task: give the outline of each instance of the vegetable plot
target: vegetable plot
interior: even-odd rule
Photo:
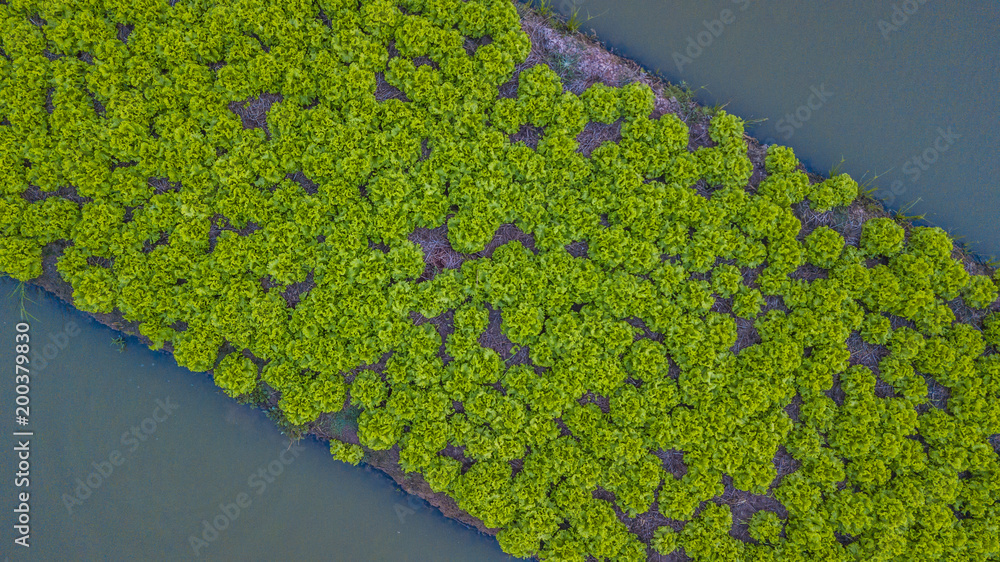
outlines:
[[[547,65],[523,66],[532,46],[507,0],[245,1],[8,1],[0,7],[0,270],[22,281],[41,276],[43,257],[52,255],[80,310],[121,314],[159,349],[168,343],[179,365],[211,373],[229,396],[274,395],[286,422],[304,426],[349,407],[359,409],[357,440],[333,440],[331,454],[355,465],[377,451],[398,450],[399,463],[495,530],[505,552],[544,560],[637,559],[682,552],[694,560],[983,560],[1000,558],[1000,463],[988,437],[1000,433],[1000,331],[996,279],[969,273],[945,232],[876,218],[856,229],[846,217],[860,190],[847,175],[811,182],[790,148],[769,147],[762,170],[750,158],[742,121],[721,111],[707,125],[710,142],[692,143],[688,122],[654,109],[655,95],[646,84],[594,85],[576,96]],[[620,136],[583,155],[577,138],[589,124],[620,124]],[[513,225],[523,237],[495,247],[501,225]],[[511,140],[528,129],[540,131],[537,146]]]

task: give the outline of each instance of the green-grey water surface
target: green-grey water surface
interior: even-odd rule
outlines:
[[[5,445],[0,456],[4,558],[44,560],[506,560],[494,540],[446,519],[425,503],[404,495],[381,473],[336,463],[322,444],[308,440],[295,449],[263,414],[222,395],[207,376],[179,368],[170,357],[127,338],[123,353],[111,343],[116,333],[40,291],[29,289],[32,337],[41,350],[48,344],[51,358],[32,366],[31,403],[31,549],[13,546],[14,472],[14,420],[13,347],[18,300],[6,297],[16,284],[4,277],[0,284],[0,359],[9,374],[0,385]],[[790,145],[811,170],[825,172],[844,158],[842,169],[860,180],[878,174],[877,193],[892,208],[923,214],[984,254],[1000,254],[1000,133],[1000,31],[996,4],[985,2],[810,2],[735,0],[684,3],[661,0],[563,0],[554,6],[565,14],[578,9],[583,29],[593,29],[601,40],[676,84],[685,80],[707,104],[724,103],[727,110],[748,120],[767,119],[749,126],[750,133],[766,142]],[[205,522],[225,528],[208,533]],[[238,515],[231,507],[244,498]]]
[[[791,146],[810,170],[825,173],[844,158],[841,170],[860,180],[879,175],[876,194],[892,208],[909,215],[926,214],[927,223],[943,227],[982,255],[1000,255],[1000,14],[996,2],[921,0],[865,2],[859,0],[803,2],[788,0],[713,0],[702,2],[677,2],[665,0],[554,0],[552,8],[565,14],[577,11],[582,31],[593,31],[602,42],[674,83],[686,82],[706,105],[725,104],[727,110],[748,120],[767,119],[747,128],[750,133],[763,141]]]
[[[324,445],[309,438],[296,448],[261,411],[240,405],[221,393],[207,375],[180,368],[168,354],[151,351],[133,338],[126,338],[123,352],[112,341],[118,334],[38,289],[27,288],[31,344],[41,354],[32,361],[29,425],[15,425],[14,344],[20,299],[8,296],[16,286],[10,278],[0,278],[0,363],[7,374],[0,383],[0,398],[4,446],[0,457],[3,560],[301,560],[484,561],[509,559],[493,539],[446,518],[426,503],[403,493],[383,473],[334,461]],[[30,441],[30,548],[14,545],[15,486],[15,431],[34,431]],[[205,521],[217,527],[207,533]]]

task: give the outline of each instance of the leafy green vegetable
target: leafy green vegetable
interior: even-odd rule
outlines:
[[[750,520],[749,529],[750,536],[761,543],[774,544],[779,544],[780,536],[782,529],[782,523],[775,512],[763,510],[755,512]]]
[[[878,218],[867,221],[863,228],[860,246],[867,254],[872,255],[893,256],[902,250],[905,233],[902,227],[889,218]]]
[[[678,543],[676,531],[669,527],[664,526],[656,529],[653,534],[650,544],[656,552],[662,555],[666,555],[676,550]]]
[[[333,457],[340,461],[354,465],[359,464],[364,457],[364,451],[361,446],[354,444],[346,443],[336,439],[330,439],[330,450]]]
[[[515,556],[554,560],[633,560],[682,551],[693,560],[997,560],[998,532],[1000,465],[988,438],[1000,432],[1000,325],[993,308],[1000,278],[971,274],[945,231],[875,217],[860,228],[841,218],[860,190],[846,174],[814,183],[789,147],[769,146],[758,183],[742,119],[721,110],[706,122],[663,112],[649,84],[592,85],[577,96],[550,67],[527,60],[533,46],[508,0],[365,0],[112,3],[17,1],[0,3],[0,269],[22,281],[55,272],[72,287],[76,307],[133,321],[154,349],[171,349],[179,365],[207,372],[229,396],[270,396],[285,424],[320,433],[332,413],[357,414],[357,443],[331,440],[332,457],[356,465],[373,451],[398,451],[399,465],[497,532],[501,548]],[[785,507],[735,520],[728,503],[743,492],[772,497]],[[662,516],[677,520],[640,540],[632,523]],[[621,138],[583,147],[589,130],[620,131]],[[693,139],[688,125],[706,126],[708,135]]]

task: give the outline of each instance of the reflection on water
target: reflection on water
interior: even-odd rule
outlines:
[[[963,2],[960,9],[949,3],[915,0],[895,2],[795,2],[791,0],[714,0],[706,2],[563,0],[554,2],[554,8],[568,15],[576,9],[582,30],[593,30],[603,42],[674,83],[687,82],[707,105],[727,104],[727,110],[748,120],[767,119],[748,128],[760,140],[792,146],[810,169],[825,173],[843,159],[842,171],[867,180],[877,174],[878,193],[891,207],[911,215],[926,213],[928,222],[944,228],[982,254],[1000,255],[1000,87],[1000,19],[994,2]]]
[[[35,351],[30,393],[31,467],[30,484],[31,548],[13,550],[12,510],[15,494],[12,432],[20,429],[9,416],[2,422],[8,436],[1,456],[4,553],[16,560],[402,560],[508,560],[493,539],[443,517],[435,508],[398,490],[388,477],[369,469],[351,467],[333,460],[324,444],[309,439],[294,446],[260,411],[237,404],[217,390],[209,377],[179,368],[168,355],[152,351],[129,337],[123,352],[112,342],[117,334],[50,296],[29,287],[30,334]],[[2,277],[0,291],[0,365],[13,365],[15,325],[18,319],[18,298],[9,296],[16,283]],[[11,417],[15,391],[12,378],[6,377],[0,388],[1,411]]]

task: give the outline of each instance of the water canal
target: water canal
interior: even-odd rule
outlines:
[[[30,439],[30,549],[18,549],[18,560],[389,560],[400,561],[507,560],[494,539],[444,517],[436,508],[401,491],[382,472],[349,466],[332,459],[326,446],[310,437],[295,447],[261,411],[238,404],[215,387],[209,376],[180,368],[167,353],[152,351],[133,338],[125,338],[123,352],[114,341],[118,334],[48,294],[30,286],[26,292],[31,337],[39,354],[32,362],[29,429],[36,433]],[[0,336],[13,343],[20,302],[10,277],[0,279]],[[5,553],[15,537],[9,518],[15,506],[12,486],[6,484],[3,500]],[[14,446],[11,432],[26,429],[15,425],[11,408],[4,408],[5,451]],[[0,386],[0,404],[13,405],[15,392],[12,378]],[[16,472],[13,454],[0,455],[0,469],[6,478]],[[0,364],[13,365],[14,345],[0,345]]]
[[[555,0],[552,7],[566,15],[576,11],[581,31],[593,31],[603,43],[674,83],[686,82],[706,105],[725,104],[727,110],[749,121],[764,120],[747,127],[749,133],[763,141],[790,146],[811,170],[825,174],[843,159],[841,170],[860,180],[878,176],[876,195],[907,215],[926,214],[926,222],[943,228],[982,255],[1000,255],[1000,20],[995,2],[971,1],[958,5],[928,0],[892,2],[795,2],[791,0],[719,0],[685,3],[660,0]]]

